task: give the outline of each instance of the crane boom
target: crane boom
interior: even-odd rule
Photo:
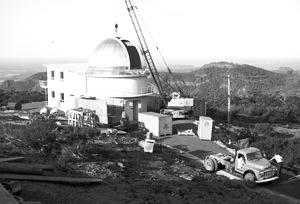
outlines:
[[[151,54],[147,44],[143,33],[139,22],[135,11],[136,7],[137,6],[134,6],[131,0],[125,0],[126,6],[134,28],[138,38],[139,42],[147,64],[151,75],[160,95],[162,96],[163,102],[166,107],[167,103],[167,102],[164,90],[161,81],[159,77],[159,74],[157,70]]]

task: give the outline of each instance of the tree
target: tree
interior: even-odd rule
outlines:
[[[22,110],[22,105],[21,101],[18,101],[15,105],[15,110]]]

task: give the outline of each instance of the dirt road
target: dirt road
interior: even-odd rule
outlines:
[[[221,152],[224,153],[229,154],[229,153],[226,149],[222,148],[215,143],[211,141],[205,141],[201,140],[196,136],[182,136],[172,135],[174,136],[164,137],[160,139],[159,138],[159,142],[165,145],[168,145],[173,147],[187,152],[204,160],[206,156],[212,154]]]
[[[227,151],[219,146],[215,143],[211,141],[201,141],[198,137],[188,136],[179,136],[176,135],[164,138],[159,140],[162,144],[170,146],[184,151],[196,156],[201,159],[205,159],[207,155],[220,152],[227,153]],[[259,185],[264,189],[268,190],[271,194],[284,197],[293,203],[297,203],[300,202],[300,196],[299,192],[300,184],[300,178],[291,179],[293,178],[287,175],[283,175],[283,176],[279,182],[268,184]]]

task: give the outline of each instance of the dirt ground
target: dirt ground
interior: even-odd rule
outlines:
[[[124,167],[120,168],[113,164],[109,169],[117,175],[111,174],[103,179],[103,184],[78,186],[39,182],[21,182],[22,188],[22,198],[26,201],[39,201],[45,204],[57,204],[62,203],[66,204],[99,203],[283,203],[270,196],[253,192],[247,189],[240,183],[228,180],[227,178],[208,173],[199,164],[187,159],[168,149],[158,145],[153,154],[145,153],[138,149],[131,151],[108,154],[109,160],[113,163],[121,160]]]
[[[125,180],[113,183],[90,186],[84,186],[80,187],[76,186],[70,186],[46,183],[22,182],[23,191],[21,195],[24,200],[39,201],[46,204],[48,203],[58,204],[62,203],[66,204],[101,203],[184,203],[285,203],[264,195],[255,193],[251,193],[238,187],[234,188],[224,187],[220,182],[204,180],[188,181],[183,180],[179,181],[162,181],[140,180],[137,178],[135,179]]]
[[[25,156],[23,163],[46,164],[54,165],[54,171],[43,173],[47,175],[73,177],[90,177],[102,179],[103,183],[90,185],[72,185],[53,183],[21,181],[22,190],[21,197],[26,201],[39,201],[44,204],[82,204],[113,203],[235,203],[283,203],[285,202],[266,194],[255,192],[246,188],[239,182],[231,181],[224,177],[206,172],[202,165],[183,156],[179,153],[157,144],[155,145],[153,154],[149,153],[144,153],[142,148],[138,146],[138,141],[145,137],[140,133],[120,136],[115,134],[101,134],[97,131],[87,130],[76,130],[70,129],[52,132],[50,136],[48,133],[47,124],[36,123],[28,126],[25,133],[22,128],[19,132],[14,132],[15,126],[5,126],[5,137],[10,138],[10,142],[0,144],[4,147],[0,150],[1,156]],[[23,144],[27,143],[35,146],[46,143],[51,145],[44,150],[34,149]],[[41,132],[47,136],[48,140],[44,141]],[[33,134],[35,129],[40,129],[37,133]],[[19,142],[12,141],[15,136]],[[32,140],[27,139],[32,136]]]

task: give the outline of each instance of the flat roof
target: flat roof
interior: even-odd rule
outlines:
[[[42,64],[47,68],[48,68],[56,70],[56,69],[69,71],[70,72],[82,73],[86,73],[88,69],[88,64],[86,63],[57,63],[55,64]]]

